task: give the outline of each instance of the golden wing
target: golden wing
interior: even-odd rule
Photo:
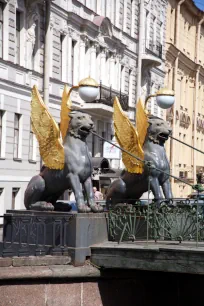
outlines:
[[[62,97],[61,110],[61,115],[60,113],[61,118],[60,127],[61,135],[64,142],[65,135],[66,136],[69,125],[69,123],[70,119],[69,114],[71,111],[72,102],[70,98],[70,93],[67,85],[65,85]]]
[[[140,144],[138,134],[135,128],[128,118],[123,112],[120,104],[117,97],[116,97],[114,101],[114,112],[113,117],[114,121],[115,135],[118,142],[121,147],[122,148],[126,150],[135,155],[143,160],[144,158],[144,153],[142,148]],[[128,171],[132,173],[142,173],[143,171],[143,163],[139,161],[135,158],[124,152],[122,154],[122,159],[125,166]]]
[[[147,131],[149,125],[147,115],[142,104],[142,102],[140,98],[136,106],[136,129],[138,134],[139,140],[139,142],[141,146],[142,148],[146,137]]]
[[[40,154],[42,158],[44,163],[48,168],[53,169],[64,169],[64,149],[60,139],[60,133],[58,125],[52,117],[42,99],[36,86],[34,86],[32,90],[31,111],[31,118],[32,128],[35,135],[39,143]]]

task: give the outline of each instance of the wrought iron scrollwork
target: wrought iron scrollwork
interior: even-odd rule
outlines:
[[[195,199],[193,202],[188,199],[181,199],[176,204],[174,200],[168,200],[160,201],[160,206],[157,202],[153,202],[149,205],[142,205],[142,202],[138,201],[137,200],[136,205],[124,204],[119,204],[117,205],[109,211],[108,216],[109,240],[116,241],[119,243],[123,241],[132,241],[150,239],[155,241],[162,240],[170,240],[182,242],[183,241],[204,241],[204,206]]]

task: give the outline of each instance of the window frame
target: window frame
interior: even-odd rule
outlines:
[[[15,58],[16,64],[20,65],[20,52],[21,52],[20,48],[20,44],[21,36],[20,38],[21,26],[21,15],[22,13],[18,10],[16,10],[16,35],[15,40],[16,38],[15,45],[16,50],[15,54]]]
[[[13,144],[14,142],[13,153],[13,159],[16,160],[21,160],[19,152],[20,150],[20,131],[21,127],[20,125],[20,121],[22,117],[22,115],[18,113],[14,113],[14,140]],[[17,123],[17,128],[15,124],[15,122],[16,124],[16,118],[18,118]],[[17,153],[15,155],[15,149]],[[17,143],[16,144],[16,140],[17,138]],[[17,149],[14,147],[17,146]],[[17,133],[17,137],[16,136]]]

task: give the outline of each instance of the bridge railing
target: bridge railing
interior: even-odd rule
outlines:
[[[3,234],[0,240],[0,257],[27,256],[64,255],[68,255],[68,248],[70,228],[71,223],[74,219],[76,215],[71,213],[69,215],[53,216],[43,214],[39,216],[33,215],[17,215],[13,216],[8,214],[0,217],[3,221]]]
[[[197,243],[204,241],[204,200],[194,199],[181,199],[161,200],[157,201],[139,200],[135,201],[135,204],[125,204],[124,199],[122,203],[114,206],[110,206],[107,216],[108,222],[109,240],[118,242],[118,243],[130,241],[161,241],[168,240],[181,242],[186,241],[193,241]]]

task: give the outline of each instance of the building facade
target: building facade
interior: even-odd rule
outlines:
[[[23,197],[26,186],[31,177],[39,172],[40,166],[40,159],[37,142],[31,128],[30,119],[30,109],[31,89],[33,85],[37,85],[54,118],[59,123],[60,108],[62,92],[65,84],[69,86],[77,85],[79,81],[85,77],[90,76],[100,83],[100,94],[96,101],[90,103],[86,103],[80,99],[77,91],[73,91],[71,98],[75,108],[82,109],[92,115],[97,133],[110,140],[114,133],[112,125],[113,99],[116,94],[119,98],[123,108],[128,114],[131,120],[135,121],[135,106],[137,98],[152,93],[164,84],[164,54],[162,46],[165,38],[166,8],[167,2],[163,0],[156,1],[122,0],[107,1],[103,0],[59,0],[53,1],[33,0],[0,0],[0,216],[7,209],[24,209]],[[89,135],[88,142],[89,150],[94,158],[103,158],[104,143],[95,137]],[[109,160],[111,167],[118,170],[121,166],[120,156],[113,156]],[[96,181],[100,179],[100,187],[107,185],[110,179],[96,171],[95,176]],[[153,100],[149,107],[154,114],[161,116]]]
[[[204,13],[197,8],[192,0],[169,0],[167,14],[166,55],[166,75],[165,82],[167,86],[175,91],[176,97],[176,101],[174,107],[167,112],[167,119],[173,128],[173,136],[180,140],[201,150],[204,151]],[[167,149],[170,157],[172,174],[185,180],[189,183],[196,183],[196,174],[203,170],[204,164],[204,159],[202,154],[191,149],[175,141],[171,141]],[[185,197],[191,193],[191,187],[183,183],[173,179],[172,182],[174,197]]]

